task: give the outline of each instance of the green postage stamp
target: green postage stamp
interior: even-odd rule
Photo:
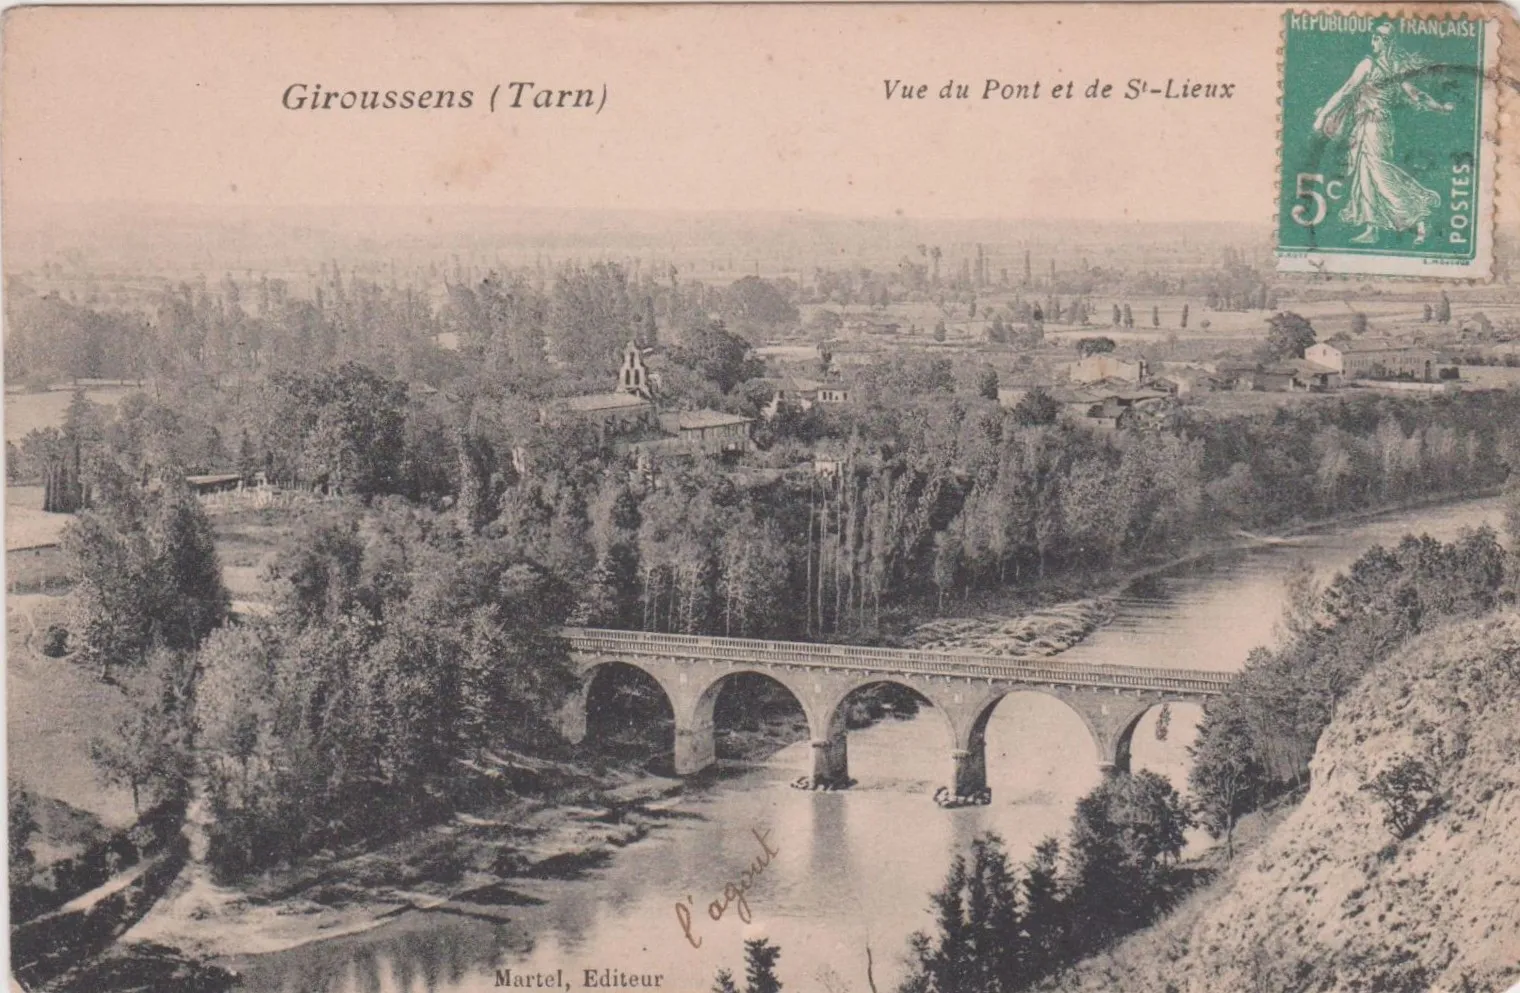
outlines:
[[[1284,14],[1277,245],[1279,271],[1482,279],[1490,276],[1495,189],[1494,128],[1498,25],[1466,17],[1291,11]]]

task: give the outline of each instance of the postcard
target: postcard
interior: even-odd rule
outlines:
[[[3,254],[9,970],[12,989],[58,993],[481,993],[492,990],[760,993],[1203,993],[1324,989],[1496,993],[1520,982],[1520,122],[1520,22],[1500,3],[1137,3],[18,6],[0,28],[0,250]]]

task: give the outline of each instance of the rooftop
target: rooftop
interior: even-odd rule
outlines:
[[[693,430],[750,423],[752,419],[744,416],[709,410],[700,410],[668,414],[661,417],[662,424],[668,424],[679,430]]]
[[[1399,342],[1384,338],[1363,338],[1359,339],[1345,339],[1323,342],[1343,353],[1362,352],[1405,351],[1419,350],[1421,346]]]
[[[575,412],[586,413],[622,409],[631,409],[650,406],[650,402],[639,396],[629,393],[615,392],[568,397],[563,401],[566,408]]]
[[[243,477],[238,473],[222,473],[224,474],[190,475],[185,476],[185,481],[193,487],[224,485],[239,481]]]

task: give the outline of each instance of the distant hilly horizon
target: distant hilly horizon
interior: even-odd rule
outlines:
[[[270,207],[120,203],[79,203],[8,211],[4,219],[3,244],[6,272],[26,271],[50,262],[81,270],[135,272],[302,271],[329,261],[366,268],[461,262],[466,265],[519,264],[570,259],[640,259],[771,275],[823,265],[895,265],[903,256],[924,264],[928,245],[942,248],[941,268],[947,275],[980,244],[988,254],[990,269],[1022,267],[1026,247],[1042,271],[1051,258],[1091,257],[1094,265],[1144,249],[1161,255],[1213,253],[1226,245],[1251,252],[1270,248],[1271,225],[1233,221],[1184,223],[1030,219],[940,219],[905,216],[867,217],[780,211],[704,211],[547,207],[296,205]]]

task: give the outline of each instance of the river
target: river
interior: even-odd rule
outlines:
[[[716,969],[730,967],[743,981],[742,939],[764,935],[782,947],[777,976],[794,993],[867,992],[867,948],[877,990],[887,993],[901,976],[908,934],[929,925],[927,894],[941,883],[951,856],[980,831],[996,829],[1020,862],[1044,835],[1064,836],[1075,801],[1099,781],[1089,736],[1077,716],[1052,698],[1021,692],[999,704],[986,736],[992,806],[948,811],[935,807],[929,794],[948,779],[950,743],[942,717],[927,707],[911,720],[889,720],[850,734],[849,762],[858,785],[845,793],[811,793],[790,789],[787,783],[810,770],[807,743],[789,746],[765,761],[687,790],[655,831],[580,879],[512,882],[522,899],[505,924],[440,912],[409,912],[370,932],[231,962],[255,993],[473,993],[495,987],[495,970],[510,968],[515,976],[562,971],[568,987],[582,989],[585,970],[664,975],[660,988],[684,993],[710,990]],[[1449,540],[1464,526],[1502,524],[1499,501],[1488,499],[1392,514],[1192,561],[1136,580],[1119,596],[1115,619],[1061,658],[1226,671],[1238,669],[1253,646],[1271,642],[1284,600],[1284,578],[1301,561],[1326,578],[1374,544],[1392,544],[1410,530]],[[1181,787],[1198,710],[1178,705],[1163,741],[1157,738],[1153,711],[1136,732],[1132,764],[1167,774]],[[763,852],[757,830],[776,853],[748,892],[749,924],[733,905],[715,922],[705,908]],[[673,907],[690,896],[695,949],[683,934]]]

